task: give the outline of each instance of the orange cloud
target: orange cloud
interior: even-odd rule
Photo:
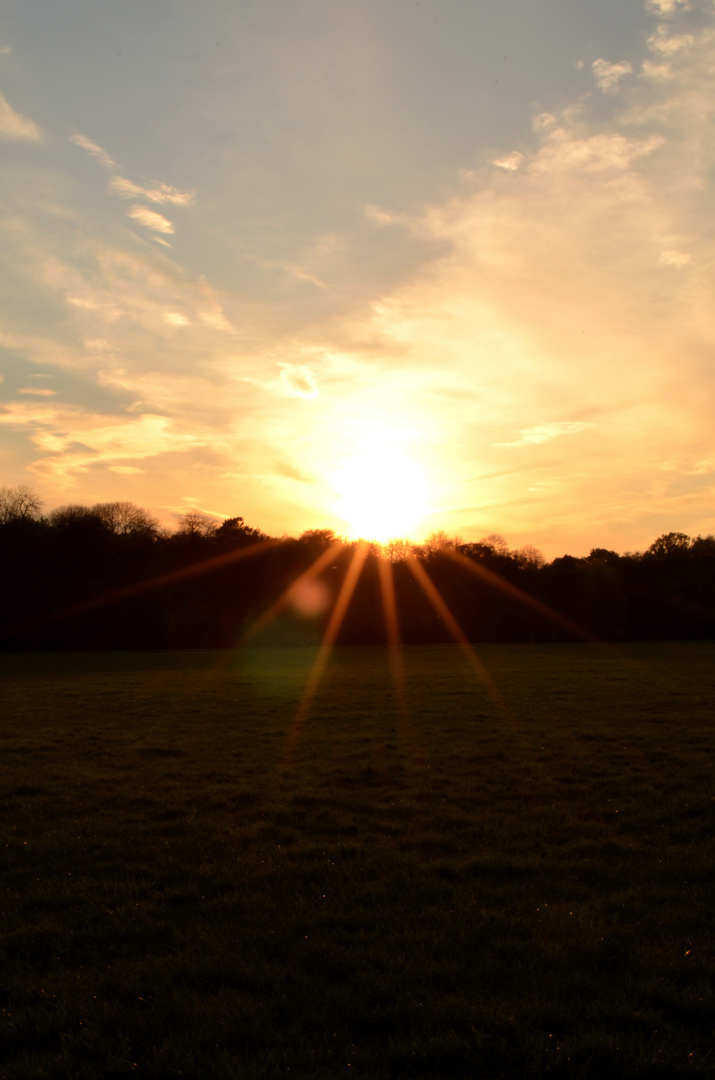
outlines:
[[[126,199],[142,198],[157,204],[167,204],[188,207],[193,201],[196,194],[195,190],[183,191],[164,183],[154,183],[152,187],[136,184],[125,178],[114,176],[107,185],[107,192]]]
[[[42,140],[42,134],[38,124],[14,110],[1,93],[0,95],[0,138],[17,141],[25,141],[38,142]]]
[[[81,134],[71,136],[71,141],[82,148],[105,168],[109,168],[116,167],[116,163],[104,149],[100,146]]]
[[[306,366],[287,364],[281,364],[280,384],[289,396],[307,399],[315,398],[318,394],[318,386],[313,372]]]
[[[175,230],[174,225],[166,218],[162,215],[137,204],[128,211],[128,216],[133,220],[156,232],[167,234],[172,234]]]

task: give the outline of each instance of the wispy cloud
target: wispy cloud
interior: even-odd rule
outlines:
[[[42,131],[35,122],[14,110],[4,96],[0,93],[0,138],[17,141],[41,142],[42,138]]]
[[[314,477],[302,471],[287,461],[274,461],[274,467],[275,471],[278,475],[297,482],[306,484],[310,484],[314,482]]]
[[[80,134],[72,135],[70,140],[83,149],[103,166],[108,169],[117,167],[117,164],[103,148],[86,137]]]
[[[316,275],[310,271],[300,266],[289,264],[285,264],[284,269],[299,281],[305,281],[319,288],[324,289],[329,286]]]
[[[155,204],[167,204],[186,207],[192,204],[196,194],[196,190],[182,191],[170,185],[160,182],[150,182],[152,186],[141,185],[116,175],[108,182],[107,189],[109,193],[126,199],[143,198]]]
[[[57,391],[51,389],[41,388],[18,388],[18,393],[39,396],[43,396],[47,397],[56,395]]]
[[[174,224],[162,215],[138,204],[137,204],[128,211],[128,216],[133,220],[156,232],[164,234],[173,234],[175,230]]]
[[[65,483],[78,474],[99,466],[136,468],[138,462],[169,452],[194,450],[206,444],[206,435],[192,433],[169,416],[146,414],[119,418],[84,412],[76,408],[59,409],[52,405],[34,407],[20,403],[11,403],[0,410],[0,425],[29,429],[31,439],[41,454],[32,467],[37,474]]]
[[[381,226],[386,226],[398,223],[402,220],[401,216],[395,212],[386,210],[373,204],[368,204],[365,208],[365,215],[367,219]]]
[[[593,423],[585,422],[554,421],[540,424],[521,430],[518,440],[498,443],[494,445],[509,447],[541,443],[553,440],[561,436],[575,434],[593,427]]]
[[[299,281],[304,281],[324,290],[328,285],[312,271],[303,265],[278,259],[269,259],[252,255],[252,261],[263,270],[276,270]]]

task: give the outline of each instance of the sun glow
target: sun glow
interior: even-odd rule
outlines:
[[[411,537],[428,513],[428,497],[426,480],[420,467],[394,447],[375,447],[347,461],[341,471],[334,476],[334,487],[340,497],[336,510],[347,524],[351,537],[384,542],[390,539]]]

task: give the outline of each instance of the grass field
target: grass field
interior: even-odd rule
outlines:
[[[221,653],[0,656],[2,715],[0,722],[0,1077],[10,1078],[316,1078],[669,1077],[715,1074],[715,646],[709,643],[628,645],[618,650],[593,645],[480,647],[481,673],[455,647],[400,650],[403,686],[386,650],[336,649],[307,714],[296,717],[315,652],[301,649]]]

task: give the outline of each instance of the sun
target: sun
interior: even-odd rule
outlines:
[[[383,446],[366,450],[346,462],[341,470],[333,476],[333,485],[340,499],[335,509],[348,526],[351,537],[384,542],[393,538],[408,538],[414,533],[428,512],[427,486],[424,474],[420,466],[396,448]]]

